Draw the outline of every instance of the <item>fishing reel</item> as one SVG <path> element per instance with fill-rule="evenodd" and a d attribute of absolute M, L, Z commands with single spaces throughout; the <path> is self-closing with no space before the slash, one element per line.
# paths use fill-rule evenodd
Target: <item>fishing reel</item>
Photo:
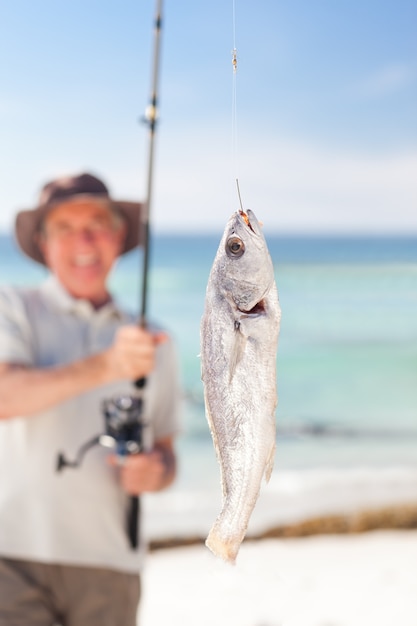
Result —
<path fill-rule="evenodd" d="M 123 457 L 132 454 L 137 454 L 143 450 L 143 430 L 145 425 L 142 418 L 143 406 L 143 401 L 140 396 L 122 395 L 103 400 L 102 411 L 105 423 L 105 433 L 96 436 L 81 446 L 74 460 L 68 460 L 63 453 L 58 453 L 56 471 L 60 472 L 66 467 L 76 468 L 80 466 L 87 451 L 96 445 L 100 445 L 107 448 L 113 449 L 118 456 Z"/>

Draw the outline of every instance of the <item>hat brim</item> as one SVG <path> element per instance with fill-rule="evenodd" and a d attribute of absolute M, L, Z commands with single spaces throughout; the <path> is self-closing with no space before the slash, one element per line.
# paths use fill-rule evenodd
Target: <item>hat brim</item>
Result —
<path fill-rule="evenodd" d="M 23 253 L 33 260 L 43 265 L 46 265 L 44 258 L 37 241 L 40 230 L 41 224 L 47 214 L 53 207 L 48 205 L 44 206 L 40 206 L 35 209 L 23 210 L 17 214 L 15 222 L 15 235 L 18 244 Z M 109 204 L 119 212 L 126 224 L 126 234 L 124 244 L 120 254 L 122 255 L 143 244 L 143 236 L 141 232 L 141 215 L 143 208 L 143 203 L 124 201 L 115 201 L 109 199 Z"/>

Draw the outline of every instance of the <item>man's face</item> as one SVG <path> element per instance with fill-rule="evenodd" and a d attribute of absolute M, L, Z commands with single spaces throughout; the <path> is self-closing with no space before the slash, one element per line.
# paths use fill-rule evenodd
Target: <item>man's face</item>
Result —
<path fill-rule="evenodd" d="M 39 243 L 47 265 L 73 297 L 86 299 L 98 306 L 108 299 L 106 280 L 114 262 L 121 250 L 125 235 L 125 224 L 105 204 L 91 200 L 80 199 L 60 204 L 49 213 L 45 219 L 43 231 Z"/>

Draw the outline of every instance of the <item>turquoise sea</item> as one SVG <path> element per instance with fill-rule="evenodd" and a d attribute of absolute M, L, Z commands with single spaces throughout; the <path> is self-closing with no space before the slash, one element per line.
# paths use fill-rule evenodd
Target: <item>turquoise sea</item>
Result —
<path fill-rule="evenodd" d="M 282 321 L 277 360 L 278 369 L 277 452 L 273 480 L 264 493 L 278 497 L 272 504 L 265 500 L 266 517 L 285 500 L 286 495 L 293 498 L 290 518 L 307 512 L 314 495 L 331 510 L 340 485 L 344 484 L 345 502 L 357 499 L 358 489 L 369 483 L 366 498 L 383 493 L 378 502 L 402 495 L 405 501 L 417 493 L 417 237 L 333 237 L 269 236 L 265 233 L 274 264 L 282 311 Z M 207 493 L 220 500 L 218 470 L 205 417 L 199 358 L 199 324 L 203 309 L 207 279 L 221 235 L 213 235 L 155 235 L 152 240 L 149 303 L 149 316 L 161 322 L 173 335 L 177 344 L 184 395 L 184 431 L 179 441 L 180 479 L 171 494 L 149 506 L 185 509 L 192 494 L 195 512 L 201 497 L 202 527 L 211 513 L 205 506 Z M 45 270 L 26 259 L 18 252 L 10 235 L 0 235 L 0 283 L 34 284 L 45 276 Z M 141 253 L 133 252 L 121 259 L 111 278 L 112 287 L 117 299 L 132 312 L 139 311 L 141 262 Z"/>

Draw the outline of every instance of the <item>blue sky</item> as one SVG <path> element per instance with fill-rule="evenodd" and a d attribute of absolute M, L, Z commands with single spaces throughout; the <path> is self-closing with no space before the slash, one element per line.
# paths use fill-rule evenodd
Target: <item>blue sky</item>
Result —
<path fill-rule="evenodd" d="M 353 233 L 417 232 L 417 3 L 413 0 L 282 0 L 235 1 L 238 70 L 236 78 L 237 110 L 237 160 L 232 151 L 233 31 L 233 0 L 189 1 L 165 0 L 160 83 L 160 122 L 157 130 L 152 225 L 159 231 L 221 232 L 230 214 L 239 207 L 234 181 L 238 175 L 244 207 L 254 210 L 268 232 L 330 232 Z M 11 230 L 15 210 L 35 205 L 41 184 L 58 175 L 88 170 L 103 176 L 116 197 L 127 199 L 144 198 L 146 187 L 148 138 L 146 127 L 137 122 L 148 104 L 151 76 L 154 0 L 70 0 L 18 0 L 0 3 L 0 230 Z"/>

